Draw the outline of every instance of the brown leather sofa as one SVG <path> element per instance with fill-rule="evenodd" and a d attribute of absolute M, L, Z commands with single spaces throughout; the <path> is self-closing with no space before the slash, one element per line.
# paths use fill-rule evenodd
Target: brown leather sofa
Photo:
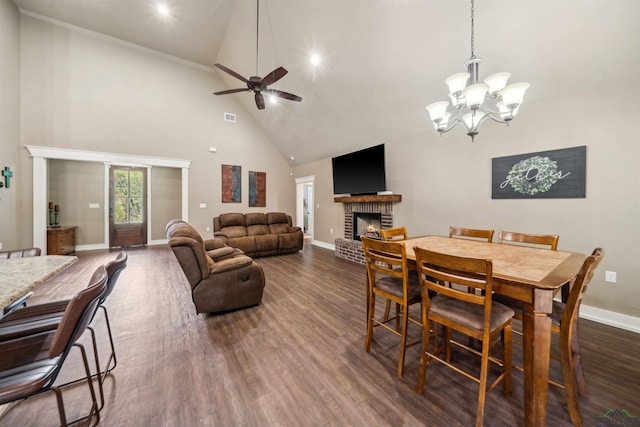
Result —
<path fill-rule="evenodd" d="M 214 236 L 223 240 L 225 244 L 242 250 L 248 256 L 254 257 L 293 253 L 303 249 L 303 234 L 300 227 L 292 226 L 291 216 L 281 212 L 271 212 L 267 213 L 225 213 L 213 218 Z"/>
<path fill-rule="evenodd" d="M 262 298 L 265 280 L 262 268 L 249 257 L 241 252 L 228 247 L 219 239 L 212 239 L 204 241 L 198 232 L 186 222 L 179 220 L 172 220 L 167 225 L 167 235 L 169 244 L 191 286 L 192 298 L 198 313 L 213 313 L 233 310 L 260 304 Z M 214 258 L 209 255 L 223 254 Z"/>

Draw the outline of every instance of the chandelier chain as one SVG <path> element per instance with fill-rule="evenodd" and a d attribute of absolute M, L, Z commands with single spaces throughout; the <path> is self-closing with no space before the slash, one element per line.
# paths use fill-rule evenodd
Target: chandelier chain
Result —
<path fill-rule="evenodd" d="M 474 0 L 471 0 L 471 58 L 475 58 L 474 49 Z"/>

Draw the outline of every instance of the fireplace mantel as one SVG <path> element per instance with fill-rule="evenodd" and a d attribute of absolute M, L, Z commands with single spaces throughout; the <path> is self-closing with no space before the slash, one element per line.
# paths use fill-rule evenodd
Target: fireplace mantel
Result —
<path fill-rule="evenodd" d="M 385 202 L 401 202 L 402 196 L 398 194 L 392 194 L 388 195 L 374 195 L 352 196 L 348 196 L 334 197 L 334 202 L 339 203 L 356 203 Z"/>

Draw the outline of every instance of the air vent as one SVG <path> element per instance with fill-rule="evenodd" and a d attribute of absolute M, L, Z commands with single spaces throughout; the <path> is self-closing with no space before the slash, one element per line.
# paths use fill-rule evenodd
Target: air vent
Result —
<path fill-rule="evenodd" d="M 236 115 L 231 113 L 225 112 L 224 115 L 224 120 L 226 121 L 235 123 L 237 121 L 236 119 Z"/>

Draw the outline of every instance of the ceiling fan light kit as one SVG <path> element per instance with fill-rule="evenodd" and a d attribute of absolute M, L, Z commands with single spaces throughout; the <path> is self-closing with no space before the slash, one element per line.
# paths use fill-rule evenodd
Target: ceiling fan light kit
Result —
<path fill-rule="evenodd" d="M 497 73 L 485 78 L 483 82 L 479 82 L 479 65 L 482 59 L 474 55 L 474 0 L 471 0 L 471 58 L 464 64 L 467 72 L 457 73 L 450 76 L 445 81 L 449 89 L 449 97 L 456 112 L 454 117 L 447 110 L 450 101 L 443 101 L 432 103 L 426 107 L 435 128 L 441 135 L 459 125 L 464 126 L 472 140 L 479 132 L 478 128 L 485 120 L 490 119 L 499 123 L 507 124 L 517 115 L 519 108 L 523 101 L 524 94 L 529 87 L 529 83 L 519 83 L 507 85 L 510 74 L 505 72 Z M 485 104 L 487 98 L 494 100 L 497 110 L 488 108 Z"/>
<path fill-rule="evenodd" d="M 288 72 L 285 68 L 279 67 L 268 74 L 263 78 L 256 76 L 252 76 L 247 79 L 240 74 L 228 68 L 221 64 L 217 63 L 214 66 L 234 77 L 246 83 L 246 88 L 239 88 L 215 92 L 214 95 L 223 95 L 241 92 L 250 91 L 254 92 L 254 97 L 256 105 L 259 110 L 265 109 L 265 102 L 263 94 L 281 98 L 297 102 L 301 102 L 302 98 L 296 95 L 282 91 L 267 88 L 267 87 L 284 77 Z M 257 5 L 256 20 L 256 74 L 258 74 L 259 42 L 259 0 L 256 0 Z"/>

